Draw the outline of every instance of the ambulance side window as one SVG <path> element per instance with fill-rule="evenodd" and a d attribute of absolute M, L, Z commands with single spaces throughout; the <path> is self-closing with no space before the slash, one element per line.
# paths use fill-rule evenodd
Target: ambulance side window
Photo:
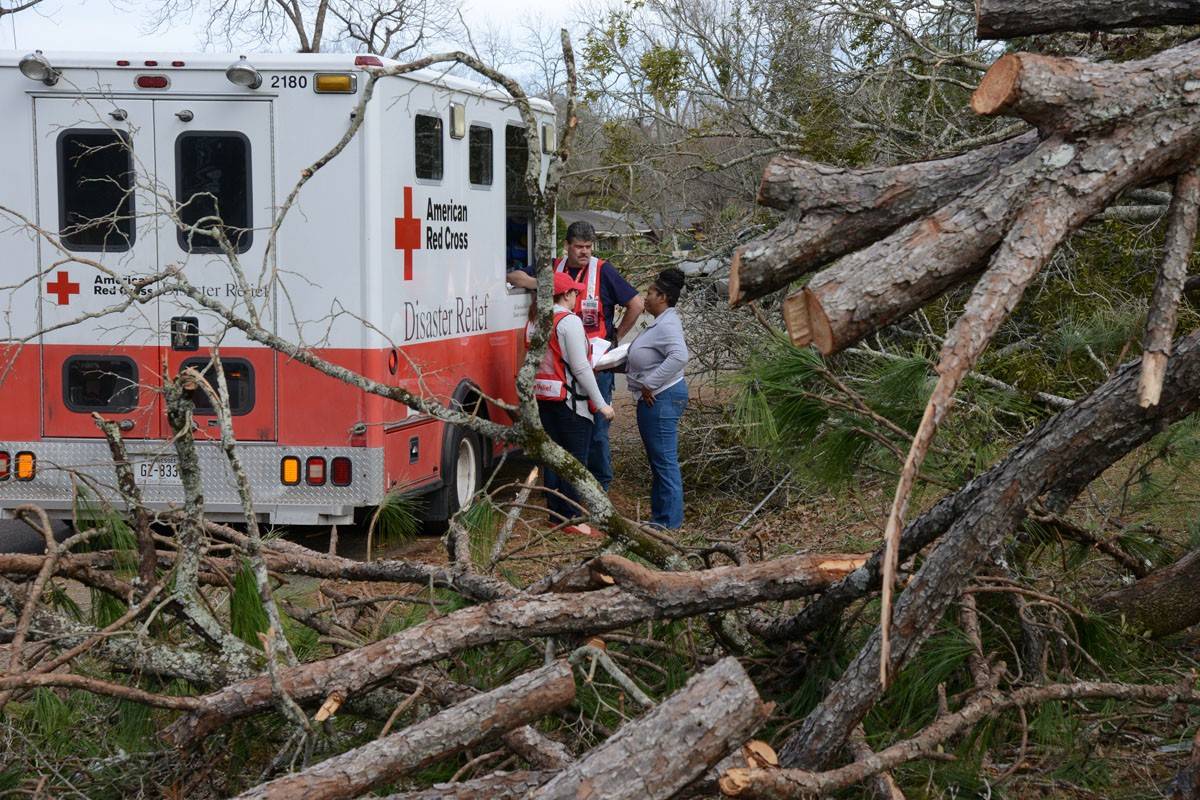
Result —
<path fill-rule="evenodd" d="M 59 205 L 60 209 L 59 230 L 63 243 L 72 250 L 117 252 L 129 250 L 134 240 L 133 171 L 132 152 L 128 137 L 124 133 L 106 130 L 66 130 L 58 138 Z"/>
<path fill-rule="evenodd" d="M 247 360 L 235 358 L 221 358 L 221 365 L 224 373 L 229 394 L 231 414 L 235 416 L 244 415 L 253 409 L 255 400 L 253 367 Z M 213 363 L 206 357 L 197 357 L 184 360 L 181 369 L 191 368 L 199 371 L 206 382 L 216 391 L 218 386 Z M 195 415 L 216 415 L 206 391 L 198 388 L 189 393 L 196 409 Z"/>
<path fill-rule="evenodd" d="M 70 411 L 89 412 L 98 411 L 124 413 L 134 410 L 138 403 L 138 369 L 131 358 L 119 356 L 70 356 L 63 365 L 63 383 L 64 403 Z"/>
<path fill-rule="evenodd" d="M 505 131 L 505 176 L 506 200 L 510 206 L 530 207 L 531 203 L 525 183 L 525 172 L 528 161 L 528 150 L 524 127 L 507 125 Z"/>
<path fill-rule="evenodd" d="M 443 141 L 442 134 L 443 126 L 441 117 L 418 114 L 415 118 L 415 170 L 417 179 L 441 180 L 443 176 Z"/>
<path fill-rule="evenodd" d="M 179 135 L 176 141 L 176 199 L 181 204 L 178 212 L 181 225 L 212 229 L 216 224 L 212 217 L 220 218 L 223 233 L 238 254 L 246 252 L 252 243 L 250 167 L 251 149 L 249 140 L 240 132 L 207 132 L 189 131 Z M 177 232 L 180 247 L 186 252 L 219 253 L 223 251 L 217 238 L 180 227 Z"/>
<path fill-rule="evenodd" d="M 491 128 L 472 124 L 469 129 L 469 181 L 472 185 L 483 186 L 491 186 L 493 182 L 493 140 Z"/>

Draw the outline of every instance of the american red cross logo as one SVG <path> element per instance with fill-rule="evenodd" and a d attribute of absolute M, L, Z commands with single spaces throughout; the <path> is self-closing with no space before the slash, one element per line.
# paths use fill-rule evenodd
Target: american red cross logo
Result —
<path fill-rule="evenodd" d="M 67 305 L 71 296 L 80 292 L 80 284 L 70 281 L 68 272 L 64 271 L 58 271 L 56 281 L 47 284 L 47 289 L 49 293 L 57 295 L 57 305 Z"/>
<path fill-rule="evenodd" d="M 413 210 L 412 187 L 404 187 L 404 218 L 395 218 L 395 249 L 404 251 L 404 280 L 412 280 L 413 251 L 421 248 L 421 219 L 413 216 Z"/>

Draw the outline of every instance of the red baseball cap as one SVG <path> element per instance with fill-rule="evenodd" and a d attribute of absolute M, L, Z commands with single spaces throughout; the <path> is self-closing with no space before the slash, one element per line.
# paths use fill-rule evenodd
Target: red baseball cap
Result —
<path fill-rule="evenodd" d="M 565 272 L 556 272 L 553 277 L 553 295 L 558 296 L 573 290 L 582 292 L 584 289 L 583 285 L 575 280 Z"/>

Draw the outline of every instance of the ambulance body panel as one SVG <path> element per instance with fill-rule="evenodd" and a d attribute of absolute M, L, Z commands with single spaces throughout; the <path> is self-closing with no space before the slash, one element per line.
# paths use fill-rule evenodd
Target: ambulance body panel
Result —
<path fill-rule="evenodd" d="M 188 54 L 44 54 L 62 77 L 50 87 L 19 72 L 20 53 L 0 53 L 0 117 L 7 153 L 0 166 L 0 364 L 0 517 L 22 503 L 36 503 L 58 517 L 70 516 L 78 486 L 118 502 L 108 446 L 91 415 L 118 422 L 146 502 L 157 509 L 181 504 L 182 489 L 161 393 L 163 368 L 172 376 L 190 365 L 212 379 L 211 349 L 217 344 L 230 390 L 234 431 L 261 519 L 280 524 L 343 524 L 394 488 L 461 501 L 497 452 L 496 446 L 305 366 L 227 324 L 195 298 L 142 286 L 139 302 L 129 303 L 122 284 L 175 268 L 198 292 L 248 318 L 251 306 L 265 332 L 361 375 L 507 422 L 507 415 L 483 396 L 513 402 L 530 295 L 507 285 L 504 274 L 532 252 L 531 214 L 514 183 L 524 175 L 524 123 L 506 94 L 430 70 L 379 80 L 357 135 L 289 201 L 299 176 L 344 136 L 369 77 L 360 58 L 336 55 L 255 55 L 246 59 L 262 76 L 257 89 L 234 84 L 225 73 L 238 57 Z M 193 394 L 206 509 L 214 519 L 239 519 L 241 506 L 224 454 L 216 444 L 219 425 L 200 392 Z M 216 240 L 182 232 L 174 217 L 193 224 L 217 208 L 237 252 L 236 271 Z M 553 106 L 533 101 L 539 125 L 553 126 Z M 316 93 L 321 74 L 353 92 Z M 85 212 L 98 205 L 113 211 L 102 226 Z M 277 211 L 290 201 L 283 223 L 272 236 Z M 299 482 L 287 466 L 299 461 Z"/>

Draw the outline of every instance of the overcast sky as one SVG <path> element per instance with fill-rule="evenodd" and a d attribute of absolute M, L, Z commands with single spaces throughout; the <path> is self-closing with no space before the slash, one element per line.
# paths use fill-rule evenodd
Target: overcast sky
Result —
<path fill-rule="evenodd" d="M 0 23 L 0 49 L 31 50 L 161 50 L 190 51 L 228 49 L 224 47 L 204 47 L 202 14 L 191 20 L 175 20 L 170 28 L 149 35 L 145 33 L 147 19 L 157 3 L 132 0 L 44 0 L 40 5 L 17 14 L 6 15 Z M 477 20 L 500 29 L 532 14 L 557 22 L 567 4 L 561 0 L 467 0 L 468 7 L 464 17 L 473 22 Z M 0 5 L 12 6 L 11 0 L 0 0 Z"/>

